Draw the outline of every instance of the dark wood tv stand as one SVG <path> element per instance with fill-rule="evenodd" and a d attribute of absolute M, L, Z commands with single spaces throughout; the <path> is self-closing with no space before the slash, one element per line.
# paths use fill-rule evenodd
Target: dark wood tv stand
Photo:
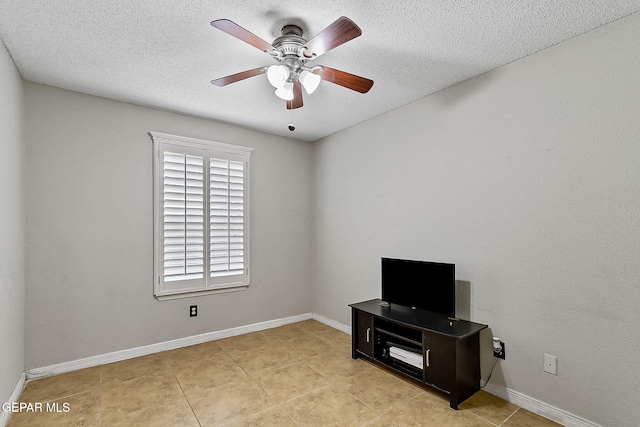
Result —
<path fill-rule="evenodd" d="M 363 357 L 419 382 L 449 395 L 451 409 L 457 409 L 459 404 L 479 390 L 480 382 L 479 334 L 487 325 L 461 320 L 450 320 L 447 316 L 431 312 L 394 304 L 387 307 L 380 306 L 380 298 L 349 305 L 352 309 L 352 358 Z M 402 362 L 389 356 L 390 345 L 421 354 L 423 369 L 418 368 Z"/>

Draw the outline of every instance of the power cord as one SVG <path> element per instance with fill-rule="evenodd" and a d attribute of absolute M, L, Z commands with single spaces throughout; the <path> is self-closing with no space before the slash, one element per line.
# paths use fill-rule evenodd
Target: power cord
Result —
<path fill-rule="evenodd" d="M 496 356 L 496 360 L 493 365 L 491 369 L 488 377 L 484 385 L 481 385 L 481 389 L 485 387 L 488 383 L 491 377 L 493 371 L 495 367 L 499 360 L 498 356 L 497 358 Z"/>

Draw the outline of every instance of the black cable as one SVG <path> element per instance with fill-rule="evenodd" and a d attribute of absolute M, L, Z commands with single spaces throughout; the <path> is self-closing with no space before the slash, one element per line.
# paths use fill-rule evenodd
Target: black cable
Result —
<path fill-rule="evenodd" d="M 488 377 L 484 385 L 481 385 L 481 389 L 485 387 L 488 383 L 491 377 L 493 370 L 498 362 L 499 360 L 500 359 L 496 357 L 496 360 L 493 365 L 491 369 Z"/>

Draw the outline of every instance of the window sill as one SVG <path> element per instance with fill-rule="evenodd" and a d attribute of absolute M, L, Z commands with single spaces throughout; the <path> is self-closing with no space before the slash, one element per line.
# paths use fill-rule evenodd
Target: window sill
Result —
<path fill-rule="evenodd" d="M 165 301 L 179 299 L 188 298 L 211 295 L 232 292 L 241 291 L 245 290 L 250 286 L 247 284 L 241 284 L 239 285 L 229 286 L 222 288 L 210 289 L 177 293 L 173 292 L 161 294 L 156 294 L 155 297 L 158 301 Z"/>

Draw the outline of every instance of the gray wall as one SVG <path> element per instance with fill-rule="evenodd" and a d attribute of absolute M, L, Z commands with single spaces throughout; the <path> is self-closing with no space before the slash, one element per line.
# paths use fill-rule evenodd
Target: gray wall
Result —
<path fill-rule="evenodd" d="M 0 403 L 7 401 L 17 383 L 24 368 L 25 277 L 24 272 L 24 206 L 23 183 L 24 154 L 23 113 L 23 82 L 3 44 L 0 41 L 0 91 L 2 98 L 0 105 Z"/>
<path fill-rule="evenodd" d="M 26 246 L 27 250 L 26 368 L 35 368 L 134 347 L 310 312 L 311 188 L 311 144 L 208 121 L 104 99 L 27 82 L 26 87 Z M 251 162 L 251 287 L 246 291 L 162 302 L 153 299 L 152 238 L 152 145 L 149 130 L 254 147 Z M 199 310 L 198 318 L 188 318 L 188 307 L 197 303 Z"/>
<path fill-rule="evenodd" d="M 385 256 L 456 263 L 457 279 L 471 282 L 471 319 L 486 324 L 507 343 L 507 359 L 497 366 L 491 381 L 607 426 L 632 426 L 640 419 L 639 394 L 640 370 L 637 365 L 640 342 L 640 100 L 640 12 L 626 18 L 383 115 L 314 143 L 315 187 L 313 312 L 348 325 L 350 321 L 348 303 L 380 296 L 380 257 Z M 543 372 L 543 352 L 558 356 L 559 372 L 557 377 Z M 483 377 L 487 376 L 492 359 L 489 344 L 491 333 L 483 334 Z"/>

